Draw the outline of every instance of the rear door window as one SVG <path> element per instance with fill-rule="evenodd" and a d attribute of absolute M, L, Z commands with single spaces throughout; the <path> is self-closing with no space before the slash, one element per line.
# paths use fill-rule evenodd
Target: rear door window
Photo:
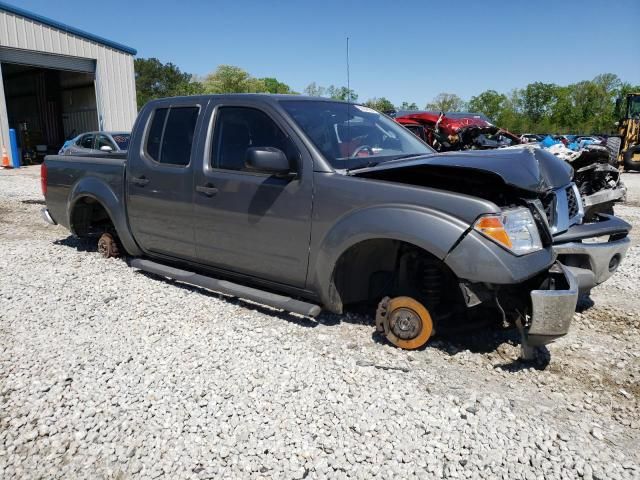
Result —
<path fill-rule="evenodd" d="M 199 110 L 198 106 L 176 107 L 158 109 L 154 112 L 146 143 L 146 152 L 148 156 L 158 163 L 185 166 L 189 164 L 191 152 Z"/>

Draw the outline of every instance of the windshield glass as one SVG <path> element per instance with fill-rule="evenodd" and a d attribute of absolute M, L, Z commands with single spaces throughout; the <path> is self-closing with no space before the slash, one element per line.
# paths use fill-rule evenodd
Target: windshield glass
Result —
<path fill-rule="evenodd" d="M 335 169 L 355 169 L 402 157 L 434 153 L 434 151 L 405 128 L 384 115 L 372 109 L 358 105 L 339 102 L 286 100 L 280 103 Z"/>
<path fill-rule="evenodd" d="M 630 96 L 629 99 L 629 118 L 637 119 L 640 118 L 640 95 L 638 96 Z"/>
<path fill-rule="evenodd" d="M 130 134 L 113 134 L 112 137 L 118 146 L 120 150 L 128 150 L 129 143 L 130 139 Z"/>

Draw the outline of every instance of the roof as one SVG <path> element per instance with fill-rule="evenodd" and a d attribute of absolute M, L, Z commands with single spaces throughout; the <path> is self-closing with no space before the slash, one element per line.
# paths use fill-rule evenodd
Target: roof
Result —
<path fill-rule="evenodd" d="M 8 4 L 0 1 L 0 9 L 18 16 L 21 16 L 37 22 L 68 33 L 112 48 L 133 55 L 137 55 L 137 50 L 119 43 L 101 37 L 51 19 Z"/>

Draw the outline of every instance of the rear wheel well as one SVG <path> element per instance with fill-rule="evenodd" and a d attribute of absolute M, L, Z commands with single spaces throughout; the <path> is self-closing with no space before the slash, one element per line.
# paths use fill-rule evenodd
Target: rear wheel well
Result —
<path fill-rule="evenodd" d="M 336 263 L 332 279 L 337 293 L 343 306 L 348 308 L 357 305 L 366 305 L 370 307 L 376 304 L 385 296 L 393 297 L 403 295 L 412 297 L 421 302 L 428 308 L 435 321 L 443 321 L 444 317 L 449 317 L 454 314 L 466 310 L 457 278 L 447 265 L 428 251 L 407 242 L 389 239 L 371 239 L 353 245 L 342 254 Z"/>
<path fill-rule="evenodd" d="M 70 221 L 71 229 L 78 237 L 86 237 L 95 234 L 100 234 L 106 232 L 116 233 L 114 225 L 107 211 L 101 203 L 92 197 L 82 197 L 76 201 L 72 211 Z"/>

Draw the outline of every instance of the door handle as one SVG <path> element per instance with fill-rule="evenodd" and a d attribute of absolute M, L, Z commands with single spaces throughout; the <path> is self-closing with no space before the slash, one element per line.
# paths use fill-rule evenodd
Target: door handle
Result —
<path fill-rule="evenodd" d="M 212 184 L 208 183 L 209 184 L 196 186 L 196 191 L 200 193 L 202 193 L 209 197 L 216 195 L 218 193 L 218 189 L 214 186 Z"/>
<path fill-rule="evenodd" d="M 149 183 L 149 178 L 148 180 L 145 176 L 142 176 L 138 177 L 132 177 L 132 182 L 137 185 L 140 186 L 144 186 Z"/>

